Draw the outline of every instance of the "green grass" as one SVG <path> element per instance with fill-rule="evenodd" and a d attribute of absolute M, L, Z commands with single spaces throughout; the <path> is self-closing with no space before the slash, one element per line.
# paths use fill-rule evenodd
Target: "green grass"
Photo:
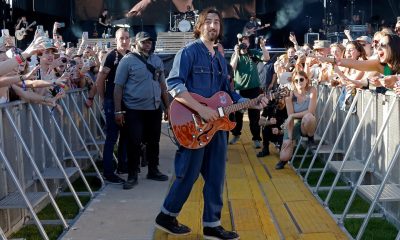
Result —
<path fill-rule="evenodd" d="M 101 161 L 97 161 L 95 162 L 96 166 L 100 172 L 100 173 L 103 172 L 103 162 Z M 93 166 L 91 164 L 90 167 L 86 169 L 83 170 L 84 173 L 95 173 L 95 170 Z"/>
<path fill-rule="evenodd" d="M 322 173 L 322 171 L 317 171 L 319 172 L 310 172 L 310 173 L 307 179 L 307 183 L 311 186 L 316 186 L 320 177 Z M 325 174 L 320 186 L 332 186 L 333 180 L 334 182 L 335 175 L 333 172 L 327 171 Z M 337 186 L 346 186 L 346 183 L 339 179 Z M 303 177 L 306 175 L 306 172 L 303 172 L 301 173 Z"/>
<path fill-rule="evenodd" d="M 27 240 L 41 240 L 43 239 L 36 225 L 27 225 L 22 228 L 11 236 L 10 239 L 15 238 L 23 238 Z M 61 235 L 63 231 L 63 227 L 60 225 L 45 225 L 44 228 L 48 236 L 51 240 L 55 240 Z"/>
<path fill-rule="evenodd" d="M 349 199 L 351 194 L 351 190 L 338 190 L 333 192 L 332 196 L 329 202 L 329 209 L 335 214 L 339 214 L 343 213 L 345 207 Z M 371 204 L 367 202 L 358 195 L 357 194 L 349 210 L 350 215 L 351 214 L 358 213 L 367 213 L 370 205 Z M 325 200 L 328 194 L 328 191 L 320 191 L 322 192 L 318 192 L 319 197 L 323 200 Z"/>
<path fill-rule="evenodd" d="M 381 218 L 371 218 L 363 235 L 362 240 L 388 240 L 395 239 L 398 231 L 393 225 L 386 220 Z M 355 238 L 362 224 L 363 219 L 346 219 L 344 222 L 345 227 L 352 236 Z"/>
<path fill-rule="evenodd" d="M 314 163 L 313 166 L 313 168 L 324 168 L 325 164 L 317 158 Z M 313 157 L 306 157 L 306 158 L 302 166 L 302 168 L 308 168 L 310 165 L 312 158 Z M 300 165 L 302 158 L 303 157 L 296 157 L 293 162 L 293 166 L 296 168 L 298 168 Z"/>
<path fill-rule="evenodd" d="M 62 197 L 58 197 L 55 199 L 58 206 L 65 219 L 74 219 L 75 217 L 79 212 L 79 208 L 73 196 L 64 196 Z M 48 204 L 45 208 L 38 213 L 38 215 L 39 219 L 44 220 L 55 220 L 59 219 L 52 205 Z M 83 206 L 84 206 L 89 202 L 90 198 L 89 196 L 79 196 L 79 198 Z"/>
<path fill-rule="evenodd" d="M 86 176 L 86 180 L 87 180 L 93 192 L 94 191 L 98 191 L 101 187 L 101 181 L 95 176 Z M 73 182 L 72 184 L 76 192 L 86 192 L 88 191 L 82 179 L 80 178 Z M 70 192 L 70 189 L 68 188 L 64 191 L 69 192 Z"/>

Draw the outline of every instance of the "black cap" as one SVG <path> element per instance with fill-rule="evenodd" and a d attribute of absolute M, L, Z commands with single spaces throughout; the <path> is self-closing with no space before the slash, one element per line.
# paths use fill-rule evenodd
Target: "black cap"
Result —
<path fill-rule="evenodd" d="M 135 41 L 141 42 L 146 40 L 150 40 L 153 41 L 153 39 L 150 35 L 149 33 L 145 32 L 138 32 L 136 35 L 135 39 L 137 40 Z"/>

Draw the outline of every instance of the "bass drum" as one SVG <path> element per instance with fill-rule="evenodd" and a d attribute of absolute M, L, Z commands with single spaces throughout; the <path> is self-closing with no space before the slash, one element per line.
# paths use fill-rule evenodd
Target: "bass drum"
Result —
<path fill-rule="evenodd" d="M 191 30 L 191 23 L 187 20 L 184 19 L 180 21 L 178 25 L 178 27 L 179 31 L 183 32 L 187 32 Z"/>

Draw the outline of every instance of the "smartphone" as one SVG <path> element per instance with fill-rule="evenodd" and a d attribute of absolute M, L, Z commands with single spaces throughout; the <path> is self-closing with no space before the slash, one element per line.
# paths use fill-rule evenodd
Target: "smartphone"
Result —
<path fill-rule="evenodd" d="M 59 23 L 59 28 L 65 27 L 65 23 L 64 22 L 60 22 L 62 23 Z"/>
<path fill-rule="evenodd" d="M 39 36 L 44 36 L 45 33 L 44 32 L 43 25 L 37 25 L 37 27 L 36 31 L 38 32 Z"/>
<path fill-rule="evenodd" d="M 72 46 L 71 42 L 67 42 L 67 48 L 71 48 Z"/>
<path fill-rule="evenodd" d="M 3 37 L 10 36 L 9 31 L 8 29 L 1 29 L 1 36 Z"/>
<path fill-rule="evenodd" d="M 83 32 L 82 34 L 82 38 L 87 39 L 88 39 L 88 32 Z"/>
<path fill-rule="evenodd" d="M 291 31 L 290 34 L 290 35 L 294 36 L 295 34 L 295 33 Z"/>
<path fill-rule="evenodd" d="M 33 55 L 30 57 L 31 61 L 29 63 L 29 69 L 31 70 L 35 68 L 38 64 L 38 60 L 37 55 Z"/>
<path fill-rule="evenodd" d="M 107 42 L 107 48 L 110 49 L 111 47 L 111 42 Z"/>
<path fill-rule="evenodd" d="M 101 49 L 102 47 L 102 41 L 98 41 L 97 44 L 98 49 Z"/>

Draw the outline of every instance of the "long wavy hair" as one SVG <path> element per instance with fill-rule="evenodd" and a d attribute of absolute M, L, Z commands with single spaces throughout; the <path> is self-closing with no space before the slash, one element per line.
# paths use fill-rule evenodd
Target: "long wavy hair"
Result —
<path fill-rule="evenodd" d="M 213 14 L 217 14 L 220 20 L 220 31 L 217 39 L 216 42 L 218 42 L 218 40 L 222 40 L 223 33 L 222 14 L 215 8 L 211 7 L 203 10 L 200 14 L 197 22 L 195 25 L 194 29 L 193 34 L 195 38 L 196 39 L 200 38 L 201 33 L 201 29 L 203 25 L 204 25 L 208 14 L 212 13 Z"/>
<path fill-rule="evenodd" d="M 389 44 L 388 53 L 388 63 L 392 65 L 392 71 L 397 74 L 400 73 L 400 37 L 394 34 L 383 34 L 382 38 L 383 37 L 388 37 L 388 46 Z"/>
<path fill-rule="evenodd" d="M 359 53 L 358 59 L 360 59 L 360 58 L 364 60 L 367 60 L 366 52 L 364 48 L 361 44 L 360 42 L 356 41 L 349 41 L 346 45 L 346 46 L 349 45 L 353 45 L 355 48 Z"/>

